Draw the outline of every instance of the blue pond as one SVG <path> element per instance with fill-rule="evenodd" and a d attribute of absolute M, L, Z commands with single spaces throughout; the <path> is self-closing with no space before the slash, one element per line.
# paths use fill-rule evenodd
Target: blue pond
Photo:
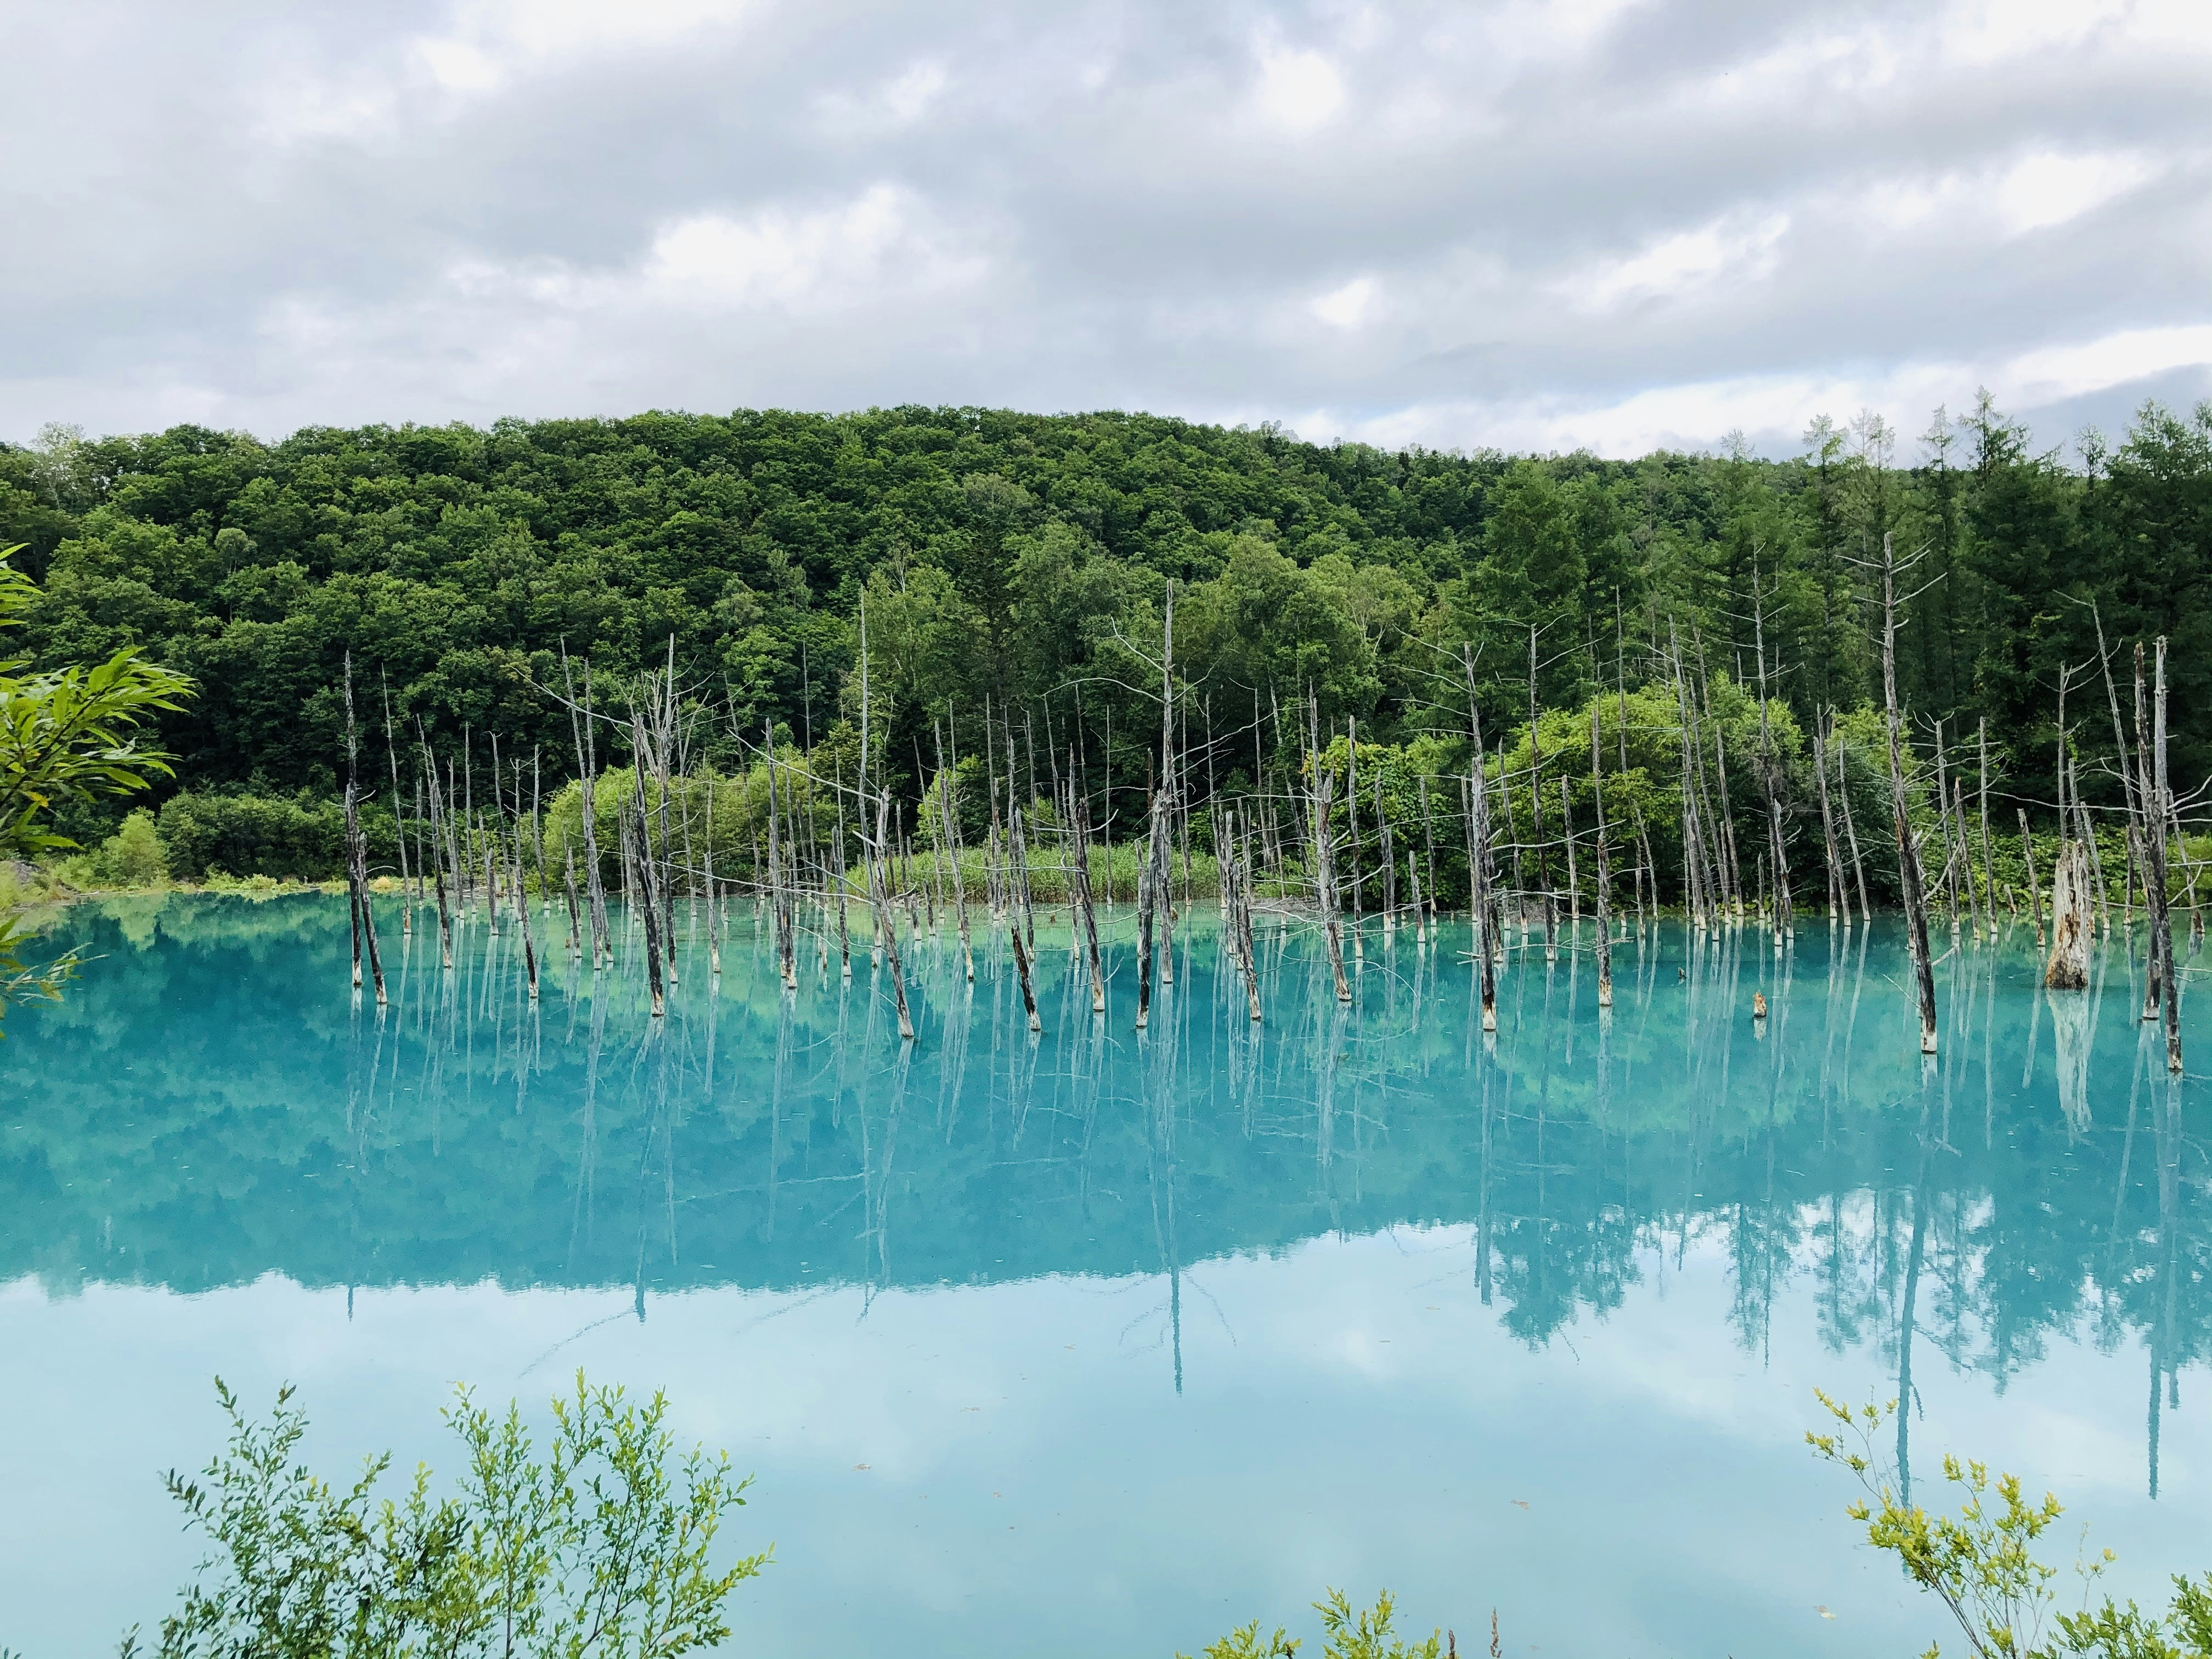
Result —
<path fill-rule="evenodd" d="M 2154 1600 L 2167 1572 L 2212 1565 L 2212 1421 L 2204 1408 L 2212 1214 L 2205 1085 L 2169 1081 L 2124 935 L 2102 949 L 2089 993 L 2045 995 L 2029 930 L 1940 949 L 1941 1056 L 1922 1066 L 1900 933 L 1805 925 L 1783 957 L 1751 929 L 1694 942 L 1678 921 L 1615 942 L 1616 1006 L 1600 1014 L 1587 921 L 1550 963 L 1539 937 L 1512 934 L 1494 1041 L 1479 1032 L 1466 926 L 1368 933 L 1343 1006 L 1310 928 L 1261 919 L 1264 1022 L 1253 1024 L 1206 906 L 1183 927 L 1148 1030 L 1134 1030 L 1133 918 L 1109 919 L 1108 1012 L 1095 1018 L 1065 923 L 1038 918 L 1039 1037 L 1029 1034 L 1004 939 L 978 913 L 972 984 L 951 930 L 908 944 L 920 1039 L 907 1046 L 864 950 L 848 981 L 806 941 L 788 992 L 752 909 L 732 908 L 720 976 L 708 972 L 704 913 L 678 912 L 684 958 L 666 1019 L 648 1018 L 633 957 L 597 975 L 555 949 L 536 1005 L 524 995 L 517 933 L 468 924 L 453 973 L 384 905 L 390 1008 L 350 992 L 343 900 L 182 896 L 78 907 L 54 934 L 96 955 L 64 1004 L 11 1013 L 0 1053 L 0 1644 L 35 1659 L 108 1651 L 125 1626 L 158 1619 L 199 1556 L 156 1482 L 218 1446 L 217 1373 L 256 1401 L 298 1383 L 324 1470 L 388 1447 L 402 1466 L 453 1458 L 438 1413 L 457 1381 L 538 1409 L 575 1373 L 669 1393 L 680 1433 L 726 1448 L 758 1480 L 728 1542 L 777 1558 L 734 1605 L 745 1652 L 1186 1654 L 1255 1616 L 1310 1637 L 1322 1590 L 1395 1591 L 1407 1616 L 1522 1654 L 1916 1653 L 1948 1632 L 1842 1515 L 1850 1489 L 1805 1450 L 1814 1390 L 1905 1401 L 1901 1453 L 1921 1498 L 1940 1497 L 1942 1453 L 1971 1452 L 2058 1492 L 2095 1546 L 2117 1549 L 2116 1589 Z"/>

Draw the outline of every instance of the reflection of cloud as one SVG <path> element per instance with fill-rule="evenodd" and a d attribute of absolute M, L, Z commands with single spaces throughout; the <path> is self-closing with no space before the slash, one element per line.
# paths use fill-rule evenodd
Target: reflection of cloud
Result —
<path fill-rule="evenodd" d="M 1419 1626 L 1475 1618 L 1494 1602 L 1516 1638 L 1565 1653 L 1778 1647 L 1823 1603 L 1870 1650 L 1927 1638 L 1926 1614 L 1854 1549 L 1845 1500 L 1802 1447 L 1816 1384 L 1848 1399 L 1887 1398 L 1895 1376 L 1879 1320 L 1845 1352 L 1829 1352 L 1815 1330 L 1816 1282 L 1800 1277 L 1777 1304 L 1770 1354 L 1747 1355 L 1729 1335 L 1729 1261 L 1717 1238 L 1638 1255 L 1639 1281 L 1622 1306 L 1533 1350 L 1475 1299 L 1468 1229 L 1409 1227 L 1208 1261 L 1199 1270 L 1237 1332 L 1185 1310 L 1186 1393 L 1175 1394 L 1165 1354 L 1117 1341 L 1133 1306 L 1164 1294 L 1156 1275 L 879 1292 L 860 1320 L 860 1292 L 709 1291 L 653 1298 L 641 1324 L 624 1291 L 374 1290 L 309 1291 L 279 1278 L 192 1297 L 109 1285 L 50 1301 L 27 1282 L 0 1286 L 8 1397 L 52 1431 L 16 1449 L 10 1492 L 50 1520 L 0 1563 L 0 1596 L 44 1651 L 76 1650 L 160 1606 L 195 1558 L 146 1473 L 205 1455 L 220 1429 L 204 1380 L 216 1369 L 257 1407 L 290 1379 L 313 1424 L 308 1455 L 327 1473 L 376 1448 L 447 1471 L 453 1443 L 435 1419 L 454 1377 L 471 1378 L 491 1405 L 519 1394 L 536 1420 L 568 1368 L 669 1395 L 678 1439 L 721 1447 L 759 1480 L 724 1535 L 732 1550 L 776 1542 L 776 1565 L 736 1606 L 762 1650 L 869 1650 L 896 1632 L 902 1653 L 1015 1651 L 1073 1607 L 1101 1652 L 1186 1651 L 1253 1615 L 1293 1625 L 1325 1583 L 1390 1588 Z M 2063 1341 L 2003 1393 L 1920 1347 L 1915 1459 L 1969 1452 L 2061 1494 L 2121 1556 L 2120 1594 L 2160 1590 L 2172 1539 L 2212 1527 L 2212 1495 L 2182 1473 L 2212 1458 L 2212 1425 L 2201 1412 L 2168 1419 L 2164 1455 L 2176 1477 L 2156 1506 L 2141 1496 L 2141 1355 Z M 557 1364 L 518 1373 L 563 1340 Z M 1469 1560 L 1486 1565 L 1469 1613 Z"/>

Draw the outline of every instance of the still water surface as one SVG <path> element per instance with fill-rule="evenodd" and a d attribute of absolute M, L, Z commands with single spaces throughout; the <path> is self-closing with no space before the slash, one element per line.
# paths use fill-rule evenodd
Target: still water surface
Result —
<path fill-rule="evenodd" d="M 437 1413 L 454 1381 L 540 1404 L 575 1371 L 670 1393 L 678 1425 L 759 1476 L 732 1547 L 775 1544 L 776 1564 L 735 1603 L 742 1648 L 767 1654 L 1174 1653 L 1257 1615 L 1310 1635 L 1321 1589 L 1394 1589 L 1413 1620 L 1477 1630 L 1496 1607 L 1506 1652 L 1626 1655 L 1917 1652 L 1944 1631 L 1840 1515 L 1848 1492 L 1803 1449 L 1814 1389 L 1910 1401 L 1905 1455 L 1924 1498 L 1948 1448 L 2016 1468 L 2121 1553 L 2118 1588 L 2154 1597 L 2166 1572 L 2212 1564 L 2212 1437 L 2203 1401 L 2212 1251 L 2207 1091 L 2196 1076 L 2170 1089 L 2126 949 L 2107 950 L 2091 994 L 2045 998 L 2025 928 L 1942 964 L 1942 1058 L 1922 1072 L 1899 935 L 1808 927 L 1781 961 L 1751 932 L 1692 950 L 1679 923 L 1616 945 L 1617 1007 L 1600 1017 L 1588 932 L 1553 965 L 1516 934 L 1493 1046 L 1476 1030 L 1465 927 L 1368 939 L 1352 1006 L 1338 1006 L 1310 934 L 1261 926 L 1266 1023 L 1255 1026 L 1206 919 L 1178 934 L 1176 978 L 1137 1034 L 1128 915 L 1115 918 L 1108 1015 L 1094 1019 L 1065 927 L 1039 929 L 1040 1038 L 1030 1037 L 1002 941 L 978 945 L 971 987 L 951 934 L 909 946 L 921 1041 L 907 1048 L 864 952 L 848 984 L 808 951 L 787 994 L 750 911 L 735 911 L 719 980 L 694 916 L 669 1018 L 650 1021 L 631 970 L 592 975 L 556 952 L 536 1008 L 521 994 L 516 935 L 470 926 L 455 975 L 386 918 L 393 1004 L 382 1017 L 349 992 L 343 902 L 178 896 L 78 908 L 62 929 L 100 953 L 62 1006 L 18 1012 L 0 1054 L 0 1642 L 33 1659 L 106 1651 L 125 1626 L 156 1619 L 195 1559 L 155 1479 L 215 1449 L 214 1374 L 256 1397 L 299 1383 L 326 1472 L 371 1450 L 451 1463 Z"/>

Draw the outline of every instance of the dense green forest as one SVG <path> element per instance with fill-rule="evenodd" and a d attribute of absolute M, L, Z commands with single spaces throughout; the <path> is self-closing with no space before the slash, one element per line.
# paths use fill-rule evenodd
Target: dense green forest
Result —
<path fill-rule="evenodd" d="M 1140 794 L 1158 744 L 1157 644 L 1169 580 L 1176 582 L 1175 651 L 1194 778 L 1233 786 L 1283 732 L 1272 711 L 1312 693 L 1326 725 L 1406 749 L 1433 733 L 1424 774 L 1464 769 L 1462 645 L 1472 650 L 1487 735 L 1524 744 L 1532 693 L 1564 714 L 1623 682 L 1671 707 L 1662 649 L 1725 696 L 1765 674 L 1797 729 L 1880 697 L 1872 558 L 1887 534 L 1911 563 L 1899 644 L 1899 687 L 1924 750 L 1939 720 L 1955 744 L 1987 719 L 2000 825 L 2053 798 L 2060 673 L 2073 675 L 2066 719 L 2091 800 L 2121 799 L 2098 654 L 2100 622 L 2124 704 L 2136 641 L 2169 638 L 2176 788 L 2190 790 L 2212 763 L 2212 405 L 2184 417 L 2149 405 L 2116 445 L 2086 437 L 2072 468 L 1983 399 L 1961 420 L 1938 413 L 1906 465 L 1881 422 L 1815 422 L 1798 458 L 1661 453 L 1631 461 L 1309 444 L 1273 428 L 1227 429 L 1150 416 L 906 408 L 832 416 L 775 411 L 298 432 L 277 443 L 194 427 L 94 441 L 54 429 L 32 447 L 0 447 L 0 541 L 43 588 L 21 638 L 36 665 L 94 661 L 129 643 L 195 679 L 198 694 L 158 724 L 178 763 L 173 790 L 328 800 L 343 763 L 342 665 L 349 651 L 369 726 L 421 724 L 443 753 L 497 736 L 507 757 L 541 753 L 548 786 L 572 771 L 568 715 L 538 688 L 560 683 L 562 651 L 617 682 L 668 658 L 702 708 L 706 759 L 727 768 L 764 729 L 810 749 L 857 713 L 857 624 L 865 595 L 877 707 L 891 711 L 883 750 L 913 792 L 941 717 L 971 753 L 988 705 L 1036 751 L 1080 745 L 1087 775 Z M 64 826 L 88 842 L 113 827 L 88 807 Z"/>

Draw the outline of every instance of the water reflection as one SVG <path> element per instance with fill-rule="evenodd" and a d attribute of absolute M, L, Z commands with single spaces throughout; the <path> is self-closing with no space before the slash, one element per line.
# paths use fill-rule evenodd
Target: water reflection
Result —
<path fill-rule="evenodd" d="M 1203 917 L 1177 930 L 1176 974 L 1146 1032 L 1131 1030 L 1134 967 L 1127 939 L 1108 955 L 1108 1013 L 1096 1018 L 1068 931 L 1039 933 L 1040 1037 L 1029 1033 L 1000 935 L 979 946 L 971 984 L 945 934 L 909 946 L 921 1038 L 903 1045 L 862 955 L 852 981 L 809 951 L 795 991 L 782 988 L 759 919 L 735 909 L 719 977 L 708 970 L 702 917 L 678 913 L 686 944 L 667 1019 L 649 1019 L 638 975 L 553 961 L 536 1003 L 524 991 L 518 935 L 470 931 L 450 975 L 423 934 L 401 943 L 387 1012 L 347 994 L 343 907 L 315 897 L 259 903 L 177 896 L 79 915 L 101 958 L 64 1005 L 22 1018 L 0 1060 L 14 1101 L 0 1173 L 0 1279 L 34 1273 L 54 1291 L 97 1279 L 198 1291 L 278 1273 L 308 1286 L 446 1283 L 628 1286 L 641 1319 L 655 1295 L 686 1286 L 989 1283 L 1046 1273 L 1158 1273 L 1164 1305 L 1146 1316 L 1180 1382 L 1186 1263 L 1413 1222 L 1470 1224 L 1479 1297 L 1521 1341 L 1540 1346 L 1581 1311 L 1615 1310 L 1704 1239 L 1723 1240 L 1731 1268 L 1730 1336 L 1750 1354 L 1765 1351 L 1778 1297 L 1809 1294 L 1831 1350 L 1879 1343 L 1907 1401 L 1929 1355 L 2005 1387 L 2063 1334 L 2148 1352 L 2147 1481 L 2155 1490 L 2159 1416 L 2206 1342 L 2207 1172 L 2199 1085 L 2168 1079 L 2128 953 L 2107 947 L 2087 994 L 2040 993 L 2026 933 L 1945 961 L 1942 1055 L 1925 1066 L 1915 1049 L 1899 939 L 1809 927 L 1778 960 L 1755 931 L 1687 939 L 1678 926 L 1616 944 L 1617 1006 L 1601 1012 L 1584 951 L 1551 963 L 1512 935 L 1494 1039 L 1481 1035 L 1465 928 L 1370 939 L 1351 1006 L 1328 994 L 1324 958 L 1293 925 L 1262 928 L 1264 1022 L 1255 1024 Z"/>

